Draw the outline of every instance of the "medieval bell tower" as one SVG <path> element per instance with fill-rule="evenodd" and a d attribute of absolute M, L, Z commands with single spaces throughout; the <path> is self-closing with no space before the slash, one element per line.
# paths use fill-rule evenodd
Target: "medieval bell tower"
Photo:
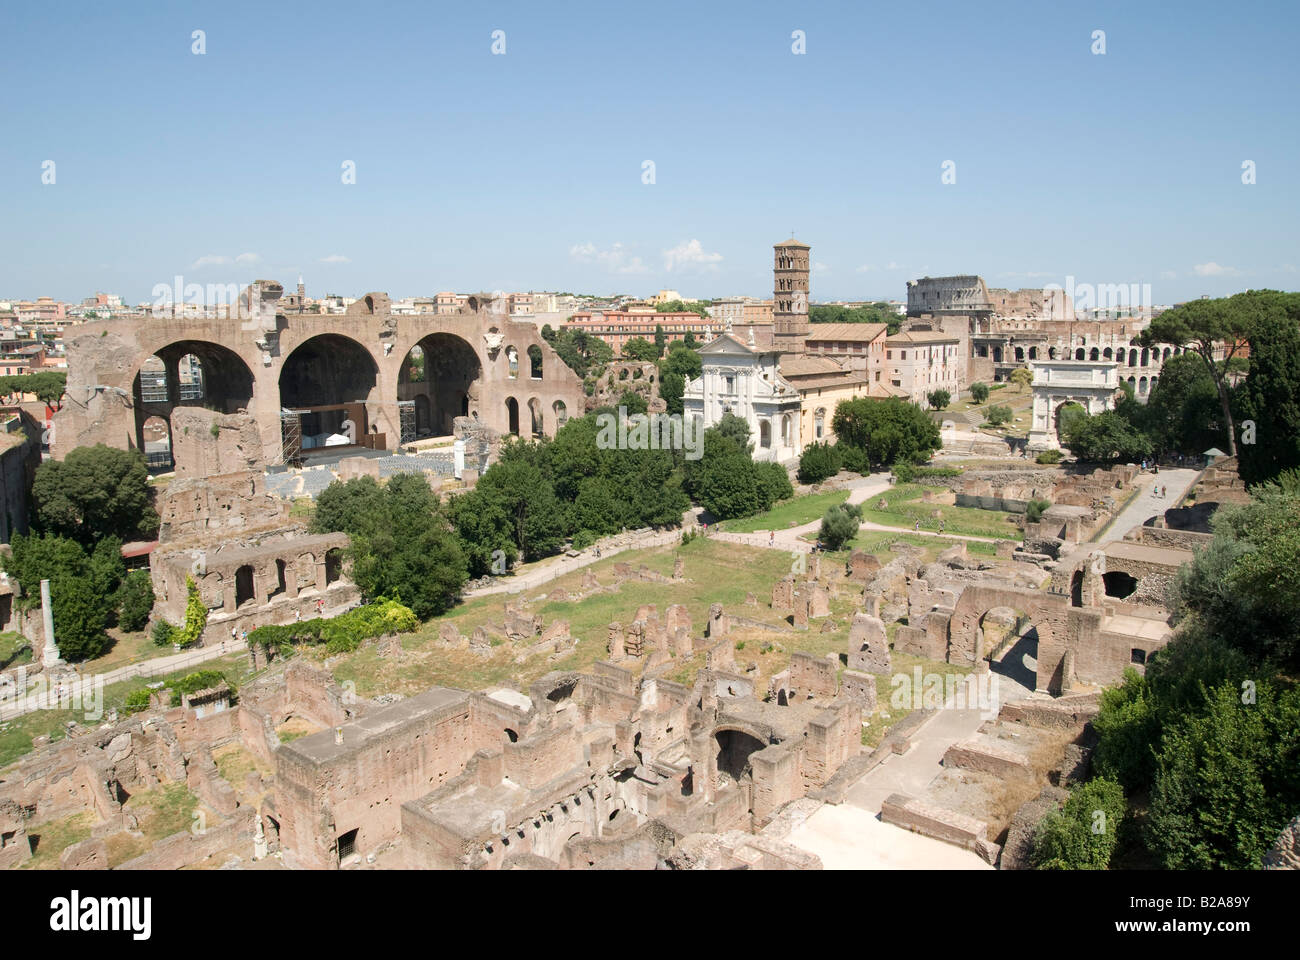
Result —
<path fill-rule="evenodd" d="M 774 246 L 774 272 L 773 335 L 776 348 L 785 352 L 802 352 L 809 329 L 809 267 L 810 247 L 792 238 Z"/>

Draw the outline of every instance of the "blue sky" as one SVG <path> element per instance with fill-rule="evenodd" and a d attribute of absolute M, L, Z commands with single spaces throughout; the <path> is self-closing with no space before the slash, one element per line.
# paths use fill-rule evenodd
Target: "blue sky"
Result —
<path fill-rule="evenodd" d="M 909 277 L 980 272 L 991 286 L 1150 282 L 1157 304 L 1260 287 L 1300 288 L 1300 137 L 1295 98 L 1300 88 L 1300 3 L 805 3 L 324 3 L 6 3 L 0 17 L 6 50 L 0 62 L 0 295 L 78 298 L 103 289 L 139 302 L 176 275 L 200 284 L 305 278 L 310 295 L 384 290 L 395 296 L 486 289 L 651 293 L 666 286 L 690 296 L 771 295 L 772 245 L 793 233 L 812 246 L 814 299 L 904 296 Z M 1093 30 L 1105 30 L 1105 55 L 1092 54 Z M 206 53 L 192 54 L 192 31 L 205 31 Z M 792 31 L 805 31 L 806 54 L 792 53 Z M 493 30 L 505 31 L 505 55 L 492 54 Z M 1255 162 L 1256 184 L 1241 183 L 1244 160 Z M 341 183 L 343 162 L 355 162 L 356 183 Z M 940 183 L 944 161 L 955 164 L 956 183 Z M 45 160 L 55 161 L 55 184 L 41 183 Z M 645 160 L 654 161 L 654 184 L 642 183 Z"/>

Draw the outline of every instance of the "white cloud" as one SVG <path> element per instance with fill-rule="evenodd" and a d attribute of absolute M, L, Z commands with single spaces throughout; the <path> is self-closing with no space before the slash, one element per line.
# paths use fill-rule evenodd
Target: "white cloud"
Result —
<path fill-rule="evenodd" d="M 824 276 L 829 274 L 831 271 L 829 266 L 821 262 L 813 262 L 811 266 L 811 272 L 819 274 Z"/>
<path fill-rule="evenodd" d="M 342 263 L 349 263 L 350 259 L 344 255 L 338 254 L 334 254 L 319 259 L 318 262 L 331 264 Z"/>
<path fill-rule="evenodd" d="M 860 274 L 863 273 L 872 272 L 878 268 L 873 265 L 869 264 L 865 264 L 856 268 L 855 272 Z"/>
<path fill-rule="evenodd" d="M 1194 272 L 1199 276 L 1205 277 L 1226 276 L 1234 276 L 1240 273 L 1236 268 L 1220 265 L 1213 261 L 1202 264 L 1193 265 Z"/>
<path fill-rule="evenodd" d="M 610 272 L 625 274 L 648 272 L 640 257 L 630 255 L 622 243 L 616 242 L 607 250 L 600 250 L 591 241 L 571 246 L 569 253 L 572 260 L 581 263 L 593 263 Z"/>
<path fill-rule="evenodd" d="M 665 270 L 670 272 L 679 267 L 688 266 L 694 266 L 712 270 L 723 258 L 721 254 L 705 252 L 700 242 L 696 238 L 679 244 L 675 247 L 663 252 L 665 264 Z"/>
<path fill-rule="evenodd" d="M 900 270 L 904 268 L 899 264 L 891 260 L 884 269 L 893 271 L 894 270 Z"/>
<path fill-rule="evenodd" d="M 229 264 L 231 262 L 230 258 L 222 255 L 206 255 L 201 257 L 192 264 L 190 269 L 197 269 L 208 266 Z"/>
<path fill-rule="evenodd" d="M 252 264 L 260 261 L 261 257 L 257 254 L 253 253 L 243 253 L 234 258 L 235 262 L 239 264 Z"/>

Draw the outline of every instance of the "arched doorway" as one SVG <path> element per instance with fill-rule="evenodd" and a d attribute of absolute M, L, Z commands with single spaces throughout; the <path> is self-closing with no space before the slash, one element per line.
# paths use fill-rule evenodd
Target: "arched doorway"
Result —
<path fill-rule="evenodd" d="M 423 337 L 408 353 L 399 371 L 398 401 L 415 401 L 417 437 L 450 436 L 454 430 L 454 419 L 458 416 L 467 416 L 472 405 L 477 403 L 481 368 L 478 356 L 469 343 L 455 334 L 435 333 Z"/>
<path fill-rule="evenodd" d="M 1056 432 L 1058 439 L 1064 436 L 1064 432 L 1071 421 L 1086 414 L 1086 409 L 1076 401 L 1066 401 L 1058 406 L 1054 415 Z"/>
<path fill-rule="evenodd" d="M 508 397 L 505 402 L 507 412 L 508 432 L 517 436 L 519 433 L 519 408 L 518 401 L 513 397 Z"/>
<path fill-rule="evenodd" d="M 312 449 L 347 446 L 351 443 L 374 447 L 379 443 L 370 426 L 367 404 L 373 400 L 378 380 L 378 367 L 370 353 L 356 341 L 338 334 L 321 334 L 303 342 L 285 359 L 279 379 L 281 407 L 298 413 L 301 426 L 301 447 L 304 452 Z"/>
<path fill-rule="evenodd" d="M 144 431 L 145 422 L 156 416 L 170 424 L 171 413 L 177 406 L 199 406 L 222 413 L 233 413 L 250 408 L 254 390 L 254 379 L 251 369 L 237 353 L 222 345 L 205 341 L 183 340 L 163 346 L 142 362 L 133 380 L 133 392 L 137 449 L 146 451 Z M 169 443 L 169 456 L 174 462 L 175 444 Z"/>
<path fill-rule="evenodd" d="M 171 439 L 171 428 L 167 419 L 158 415 L 151 415 L 142 424 L 142 448 L 149 471 L 168 471 L 174 467 Z"/>

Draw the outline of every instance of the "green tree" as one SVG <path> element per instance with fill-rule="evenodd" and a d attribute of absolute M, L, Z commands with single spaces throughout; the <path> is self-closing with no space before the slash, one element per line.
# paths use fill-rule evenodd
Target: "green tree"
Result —
<path fill-rule="evenodd" d="M 622 357 L 627 360 L 645 362 L 652 362 L 658 359 L 659 353 L 654 344 L 641 337 L 635 337 L 628 340 L 623 346 L 621 352 Z"/>
<path fill-rule="evenodd" d="M 26 536 L 16 532 L 11 539 L 11 553 L 0 556 L 6 573 L 17 580 L 20 588 L 20 596 L 26 607 L 40 602 L 40 580 L 55 581 L 66 578 L 85 578 L 88 568 L 88 557 L 79 543 L 67 538 L 50 534 Z"/>
<path fill-rule="evenodd" d="M 941 447 L 939 427 L 919 406 L 897 398 L 879 400 L 860 397 L 838 403 L 831 425 L 837 437 L 837 446 L 857 448 L 871 465 L 886 466 L 899 462 L 922 463 L 928 460 L 933 452 Z M 843 464 L 851 469 L 856 469 L 845 452 L 841 451 Z"/>
<path fill-rule="evenodd" d="M 1032 385 L 1033 377 L 1032 371 L 1027 367 L 1021 367 L 1012 371 L 1008 378 L 1010 383 L 1014 384 L 1021 390 L 1027 389 Z"/>
<path fill-rule="evenodd" d="M 107 608 L 101 596 L 96 593 L 93 584 L 86 578 L 73 576 L 60 579 L 51 584 L 51 598 L 56 641 L 62 658 L 74 662 L 92 659 L 100 655 L 109 645 L 109 639 L 105 631 Z"/>
<path fill-rule="evenodd" d="M 828 509 L 823 516 L 818 536 L 825 547 L 831 550 L 838 550 L 855 537 L 860 527 L 860 521 L 846 510 L 843 505 L 837 505 Z"/>
<path fill-rule="evenodd" d="M 828 443 L 816 442 L 807 446 L 801 454 L 798 475 L 799 482 L 808 485 L 820 483 L 839 472 L 841 468 L 841 461 L 838 449 Z"/>
<path fill-rule="evenodd" d="M 312 526 L 315 532 L 345 532 L 352 541 L 348 551 L 352 566 L 352 578 L 367 599 L 398 598 L 422 620 L 443 613 L 455 602 L 469 575 L 464 552 L 439 501 L 422 475 L 400 474 L 389 479 L 382 487 L 367 477 L 330 485 L 318 498 Z"/>
<path fill-rule="evenodd" d="M 119 605 L 118 624 L 121 629 L 128 632 L 142 630 L 147 624 L 155 602 L 152 581 L 148 569 L 136 569 L 128 574 L 119 591 Z"/>
<path fill-rule="evenodd" d="M 988 408 L 985 415 L 988 422 L 994 426 L 1000 426 L 1009 422 L 1014 418 L 1014 413 L 1009 406 L 1001 405 L 995 405 Z"/>
<path fill-rule="evenodd" d="M 1149 437 L 1139 431 L 1117 411 L 1109 410 L 1095 415 L 1082 415 L 1062 420 L 1062 442 L 1079 459 L 1098 462 L 1135 461 L 1150 456 L 1154 447 Z"/>
<path fill-rule="evenodd" d="M 530 562 L 557 552 L 564 540 L 563 511 L 551 484 L 538 467 L 531 463 L 502 461 L 491 467 L 479 481 L 478 486 L 497 493 L 510 521 L 514 542 L 524 560 Z"/>
<path fill-rule="evenodd" d="M 63 461 L 49 460 L 37 468 L 32 489 L 38 523 L 42 529 L 90 545 L 107 536 L 114 535 L 126 540 L 152 536 L 158 526 L 158 517 L 152 505 L 147 471 L 143 457 L 138 451 L 125 451 L 99 444 L 93 447 L 77 447 Z"/>
<path fill-rule="evenodd" d="M 748 422 L 743 418 L 731 413 L 725 413 L 715 426 L 709 429 L 716 430 L 720 436 L 729 440 L 744 452 L 752 450 L 750 443 L 750 428 Z"/>
<path fill-rule="evenodd" d="M 937 410 L 941 410 L 947 407 L 951 400 L 951 393 L 944 389 L 938 389 L 927 394 L 927 400 L 931 408 Z"/>
<path fill-rule="evenodd" d="M 654 338 L 654 343 L 657 353 L 657 358 L 663 358 L 667 342 L 667 338 L 662 324 L 656 324 Z"/>
<path fill-rule="evenodd" d="M 1253 436 L 1245 435 L 1238 451 L 1240 477 L 1250 486 L 1271 480 L 1284 471 L 1300 467 L 1300 305 L 1300 294 L 1287 295 L 1278 309 L 1269 311 L 1255 324 L 1251 334 L 1250 372 L 1235 396 L 1239 420 L 1253 423 Z M 1159 386 L 1165 386 L 1163 373 Z"/>
<path fill-rule="evenodd" d="M 1217 387 L 1201 360 L 1192 353 L 1171 356 L 1162 366 L 1159 379 L 1145 406 L 1130 399 L 1121 404 L 1122 412 L 1135 426 L 1148 434 L 1158 450 L 1197 455 L 1219 443 L 1225 427 L 1222 422 Z"/>
<path fill-rule="evenodd" d="M 1185 714 L 1165 728 L 1158 753 L 1146 833 L 1148 845 L 1168 869 L 1255 869 L 1285 824 L 1300 810 L 1300 689 L 1281 690 L 1267 680 L 1256 685 L 1250 698 L 1238 684 L 1225 683 L 1208 692 L 1205 712 Z"/>
<path fill-rule="evenodd" d="M 666 412 L 670 414 L 680 414 L 684 413 L 683 402 L 683 394 L 687 384 L 702 375 L 702 360 L 698 352 L 690 348 L 682 341 L 676 341 L 669 346 L 667 354 L 660 362 L 659 394 L 666 404 Z"/>
<path fill-rule="evenodd" d="M 762 509 L 769 509 L 772 504 L 782 500 L 788 499 L 794 495 L 794 491 L 787 469 L 778 463 L 767 461 L 755 463 L 759 485 L 767 505 Z"/>
<path fill-rule="evenodd" d="M 514 526 L 507 511 L 508 501 L 498 488 L 476 488 L 470 492 L 452 496 L 448 509 L 467 564 L 469 577 L 480 577 L 490 574 L 503 575 L 517 560 L 519 552 L 514 533 Z"/>
<path fill-rule="evenodd" d="M 648 413 L 648 403 L 644 396 L 629 388 L 623 391 L 618 401 L 618 405 L 626 410 L 627 414 L 631 415 Z"/>
<path fill-rule="evenodd" d="M 1261 318 L 1271 318 L 1287 311 L 1287 296 L 1273 291 L 1249 291 L 1227 298 L 1194 300 L 1158 314 L 1141 334 L 1139 340 L 1143 348 L 1163 344 L 1189 347 L 1202 361 L 1216 388 L 1225 429 L 1223 435 L 1230 456 L 1237 453 L 1235 426 L 1230 400 L 1229 368 L 1232 360 L 1240 354 Z M 1215 356 L 1220 350 L 1223 354 L 1223 364 Z"/>
<path fill-rule="evenodd" d="M 657 308 L 658 312 L 665 313 L 673 313 L 692 312 L 706 319 L 709 315 L 708 309 L 710 303 L 706 301 L 696 301 L 688 303 L 679 299 L 661 303 Z"/>
<path fill-rule="evenodd" d="M 737 445 L 735 441 L 716 427 L 705 431 L 702 458 L 691 465 L 690 480 L 693 497 L 717 520 L 751 516 L 770 507 L 771 501 L 762 485 L 759 474 L 748 452 Z"/>
<path fill-rule="evenodd" d="M 970 391 L 972 399 L 977 403 L 982 404 L 987 401 L 990 391 L 988 385 L 982 382 L 976 382 L 971 384 Z"/>

